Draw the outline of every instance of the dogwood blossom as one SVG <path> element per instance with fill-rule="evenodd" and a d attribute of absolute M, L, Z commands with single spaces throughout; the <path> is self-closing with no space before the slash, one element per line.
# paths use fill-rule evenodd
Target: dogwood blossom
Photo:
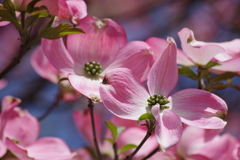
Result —
<path fill-rule="evenodd" d="M 159 57 L 150 70 L 147 83 L 148 89 L 147 91 L 133 72 L 125 68 L 119 68 L 111 70 L 106 74 L 100 88 L 100 95 L 104 104 L 110 112 L 122 118 L 136 120 L 142 115 L 146 113 L 152 113 L 156 120 L 155 132 L 157 140 L 162 147 L 166 149 L 176 144 L 180 139 L 182 132 L 182 123 L 202 128 L 209 128 L 216 129 L 223 128 L 227 123 L 221 119 L 226 115 L 227 109 L 226 103 L 219 97 L 211 93 L 202 90 L 194 89 L 188 89 L 180 91 L 172 95 L 170 95 L 178 80 L 178 75 L 176 61 L 176 54 L 177 50 L 173 38 L 168 38 L 169 44 L 161 56 Z"/>
<path fill-rule="evenodd" d="M 147 43 L 139 41 L 135 41 L 127 43 L 127 38 L 124 29 L 117 23 L 110 19 L 105 19 L 101 20 L 94 17 L 87 17 L 82 19 L 79 27 L 86 32 L 83 34 L 68 35 L 66 44 L 67 44 L 66 48 L 62 39 L 52 40 L 42 39 L 42 49 L 51 64 L 62 72 L 68 74 L 69 81 L 73 88 L 81 93 L 95 102 L 100 102 L 99 89 L 101 83 L 106 72 L 114 68 L 123 67 L 129 68 L 143 81 L 145 81 L 148 72 L 152 63 L 153 59 Z"/>

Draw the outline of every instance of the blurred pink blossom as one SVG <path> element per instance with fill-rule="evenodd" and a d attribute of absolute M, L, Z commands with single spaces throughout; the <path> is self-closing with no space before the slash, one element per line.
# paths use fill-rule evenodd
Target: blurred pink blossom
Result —
<path fill-rule="evenodd" d="M 3 157 L 7 150 L 8 149 L 14 155 L 22 160 L 37 160 L 41 159 L 62 160 L 71 159 L 75 154 L 70 152 L 69 148 L 64 141 L 58 138 L 52 137 L 47 137 L 37 140 L 40 128 L 38 120 L 30 114 L 25 110 L 21 110 L 21 108 L 16 106 L 22 101 L 20 99 L 16 99 L 9 96 L 5 96 L 2 102 L 2 112 L 0 116 L 0 157 Z"/>

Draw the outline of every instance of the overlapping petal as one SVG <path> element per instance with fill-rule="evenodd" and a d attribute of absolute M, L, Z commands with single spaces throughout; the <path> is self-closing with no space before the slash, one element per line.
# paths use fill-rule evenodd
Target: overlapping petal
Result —
<path fill-rule="evenodd" d="M 225 72 L 236 72 L 240 74 L 240 56 L 229 60 L 228 61 L 220 62 L 220 66 L 215 66 L 209 69 L 213 72 L 219 74 L 221 74 Z"/>
<path fill-rule="evenodd" d="M 68 35 L 67 42 L 67 47 L 75 62 L 75 63 L 79 63 L 80 66 L 84 66 L 84 64 L 93 61 L 97 62 L 104 68 L 110 64 L 116 57 L 116 55 L 121 48 L 127 43 L 127 39 L 126 34 L 123 28 L 118 24 L 114 21 L 110 19 L 105 19 L 101 20 L 94 17 L 87 17 L 81 20 L 81 24 L 78 26 L 87 34 L 76 34 Z"/>
<path fill-rule="evenodd" d="M 161 56 L 164 51 L 167 47 L 169 43 L 164 39 L 159 38 L 155 37 L 150 37 L 152 38 L 147 39 L 146 42 L 150 47 L 149 51 L 150 50 L 152 52 L 154 60 L 158 60 L 156 59 Z"/>
<path fill-rule="evenodd" d="M 190 125 L 202 128 L 211 129 L 219 129 L 223 128 L 226 124 L 227 123 L 220 118 L 224 118 L 227 112 L 227 105 L 222 99 L 215 95 L 206 91 L 194 89 L 185 89 L 187 90 L 183 90 L 176 93 L 171 96 L 172 106 L 172 111 L 173 111 L 181 117 L 182 122 L 188 124 L 186 125 Z"/>
<path fill-rule="evenodd" d="M 205 65 L 215 56 L 220 53 L 221 53 L 225 52 L 224 48 L 221 47 L 217 45 L 211 44 L 207 44 L 203 42 L 196 41 L 194 37 L 193 33 L 190 29 L 186 28 L 183 28 L 178 34 L 180 38 L 181 42 L 182 49 L 188 57 L 189 57 L 197 64 L 201 65 Z"/>
<path fill-rule="evenodd" d="M 102 78 L 90 78 L 83 76 L 79 76 L 74 74 L 70 74 L 69 76 L 68 74 L 68 78 L 71 85 L 76 91 L 81 91 L 81 95 L 82 94 L 96 102 L 101 102 L 99 92 L 100 83 L 102 82 Z"/>
<path fill-rule="evenodd" d="M 42 39 L 42 49 L 44 53 L 49 60 L 53 66 L 60 70 L 60 71 L 70 73 L 74 73 L 74 64 L 73 60 L 65 46 L 63 42 L 62 38 L 61 38 L 54 40 Z"/>
<path fill-rule="evenodd" d="M 78 25 L 80 23 L 80 19 L 81 19 L 87 16 L 87 8 L 86 3 L 82 0 L 71 0 L 73 1 L 69 0 L 71 1 L 66 1 L 66 3 L 68 7 L 71 18 L 72 23 L 76 25 Z"/>
<path fill-rule="evenodd" d="M 163 149 L 167 149 L 172 146 L 176 144 L 179 141 L 182 134 L 182 123 L 180 117 L 172 111 L 167 109 L 166 109 L 161 112 L 160 111 L 160 107 L 159 105 L 155 105 L 152 109 L 152 113 L 156 120 L 155 132 L 157 140 L 160 145 Z"/>
<path fill-rule="evenodd" d="M 140 115 L 146 113 L 146 108 L 148 105 L 147 100 L 150 96 L 144 87 L 140 82 L 138 78 L 134 76 L 133 72 L 131 70 L 124 68 L 115 68 L 117 69 L 113 69 L 106 73 L 106 74 L 100 88 L 100 95 L 103 102 L 108 109 L 110 111 L 114 114 L 122 118 L 136 120 L 138 119 Z"/>
<path fill-rule="evenodd" d="M 122 68 L 120 67 L 128 68 L 133 71 L 136 76 L 139 77 L 141 82 L 146 81 L 148 73 L 152 65 L 153 61 L 153 57 L 151 51 L 149 50 L 150 46 L 146 43 L 141 41 L 132 41 L 125 45 L 118 53 L 115 61 L 107 67 L 105 71 L 107 71 L 114 68 Z"/>
<path fill-rule="evenodd" d="M 178 69 L 176 63 L 176 46 L 175 41 L 171 38 L 169 38 L 168 41 L 169 41 L 169 45 L 168 46 L 164 51 L 161 57 L 159 57 L 152 67 L 148 75 L 148 85 L 149 91 L 151 95 L 158 94 L 159 94 L 163 95 L 167 97 L 176 85 L 178 78 Z"/>

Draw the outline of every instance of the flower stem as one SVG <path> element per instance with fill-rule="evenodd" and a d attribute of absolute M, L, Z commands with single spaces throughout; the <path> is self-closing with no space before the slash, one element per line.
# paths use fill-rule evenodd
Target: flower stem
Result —
<path fill-rule="evenodd" d="M 201 79 L 202 74 L 201 67 L 198 67 L 198 78 L 199 76 L 198 85 L 198 89 L 203 89 L 202 84 L 202 77 Z"/>
<path fill-rule="evenodd" d="M 94 110 L 94 105 L 91 99 L 88 99 L 89 101 L 88 107 L 90 111 L 91 119 L 92 128 L 93 134 L 93 139 L 95 147 L 97 154 L 99 160 L 102 160 L 102 158 L 98 144 L 96 135 L 95 124 L 94 117 L 94 113 L 93 108 Z"/>
<path fill-rule="evenodd" d="M 153 127 L 151 124 L 149 127 L 148 125 L 148 130 L 144 138 L 138 146 L 131 155 L 128 156 L 124 159 L 127 160 L 131 160 L 133 157 L 140 149 L 150 136 L 152 135 Z"/>
<path fill-rule="evenodd" d="M 117 148 L 117 144 L 116 141 L 113 145 L 114 155 L 114 160 L 118 160 Z"/>

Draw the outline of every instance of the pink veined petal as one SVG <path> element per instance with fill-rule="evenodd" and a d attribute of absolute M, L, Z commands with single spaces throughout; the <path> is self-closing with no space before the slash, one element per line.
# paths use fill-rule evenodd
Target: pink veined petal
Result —
<path fill-rule="evenodd" d="M 202 155 L 196 154 L 192 155 L 188 156 L 187 155 L 186 160 L 212 160 L 214 159 L 210 159 Z"/>
<path fill-rule="evenodd" d="M 226 122 L 222 120 L 225 116 L 227 112 L 227 106 L 225 102 L 219 97 L 213 94 L 206 91 L 195 89 L 187 89 L 180 91 L 172 95 L 170 99 L 172 99 L 172 109 L 175 113 L 179 115 L 183 123 L 193 126 L 208 129 L 219 129 L 223 128 L 226 124 Z"/>
<path fill-rule="evenodd" d="M 220 53 L 221 53 L 225 52 L 224 48 L 221 47 L 217 45 L 204 43 L 201 43 L 195 40 L 193 33 L 190 29 L 186 28 L 184 28 L 177 34 L 179 35 L 182 47 L 182 49 L 186 54 L 189 57 L 197 64 L 201 65 L 205 65 L 215 56 Z"/>
<path fill-rule="evenodd" d="M 8 149 L 18 158 L 22 160 L 36 160 L 32 157 L 29 157 L 27 154 L 27 150 L 23 148 L 17 144 L 13 142 L 13 141 L 8 138 L 6 138 L 6 142 L 5 142 Z"/>
<path fill-rule="evenodd" d="M 240 39 L 234 39 L 234 40 L 226 42 L 216 43 L 212 43 L 218 45 L 224 48 L 227 54 L 228 54 L 232 57 L 240 56 Z"/>
<path fill-rule="evenodd" d="M 53 137 L 46 137 L 38 140 L 33 144 L 32 145 L 27 147 L 28 156 L 30 157 L 34 157 L 36 160 L 40 159 L 38 160 L 69 160 L 73 158 L 76 154 L 77 153 L 72 153 L 67 145 L 62 139 Z"/>
<path fill-rule="evenodd" d="M 156 138 L 161 147 L 166 150 L 174 145 L 180 140 L 182 133 L 182 123 L 180 117 L 172 111 L 167 109 L 164 109 L 161 114 L 160 111 L 160 107 L 159 105 L 155 105 L 152 109 L 152 113 L 156 120 L 155 133 Z"/>
<path fill-rule="evenodd" d="M 184 129 L 182 136 L 178 144 L 177 145 L 177 152 L 183 156 L 186 157 L 189 155 L 193 154 L 196 150 L 206 145 L 206 143 L 210 141 L 211 140 L 223 130 L 221 129 L 206 129 L 198 128 L 191 126 L 187 126 L 186 129 Z"/>
<path fill-rule="evenodd" d="M 115 68 L 117 69 L 113 69 L 106 73 L 103 82 L 100 87 L 100 95 L 103 102 L 107 109 L 114 114 L 119 117 L 127 119 L 138 120 L 138 119 L 142 114 L 146 113 L 148 104 L 147 100 L 150 96 L 144 87 L 140 82 L 139 79 L 135 76 L 131 70 L 124 68 Z"/>
<path fill-rule="evenodd" d="M 87 97 L 91 99 L 95 102 L 99 102 L 101 101 L 99 93 L 99 88 L 102 81 L 102 78 L 89 78 L 84 76 L 72 75 L 68 75 L 68 78 L 71 85 L 74 89 L 82 94 Z"/>
<path fill-rule="evenodd" d="M 3 143 L 0 139 L 0 158 L 4 156 L 6 154 L 7 150 L 6 145 L 5 147 L 5 143 L 4 145 Z"/>
<path fill-rule="evenodd" d="M 115 58 L 118 52 L 127 42 L 126 34 L 122 26 L 110 19 L 105 19 L 101 20 L 94 17 L 87 17 L 82 19 L 79 27 L 86 33 L 82 34 L 76 34 L 68 35 L 67 40 L 67 47 L 74 60 L 76 64 L 77 62 L 80 66 L 84 66 L 84 64 L 92 61 L 96 61 L 101 65 L 103 69 L 111 63 Z"/>
<path fill-rule="evenodd" d="M 85 112 L 79 112 L 81 111 L 76 112 L 75 111 L 73 115 L 74 121 L 76 126 L 79 131 L 91 146 L 94 146 L 92 130 L 91 126 L 91 122 L 90 111 L 88 110 L 83 111 Z M 99 116 L 95 113 L 94 112 L 95 127 L 96 131 L 96 135 L 99 142 L 100 142 L 101 136 L 101 121 Z M 99 146 L 101 146 L 101 143 L 99 143 Z"/>
<path fill-rule="evenodd" d="M 74 63 L 72 58 L 69 54 L 63 42 L 62 38 L 61 38 L 54 40 L 42 39 L 42 49 L 45 55 L 48 59 L 51 64 L 62 72 L 70 73 L 74 73 L 73 69 L 74 67 Z"/>
<path fill-rule="evenodd" d="M 2 101 L 2 111 L 0 119 L 0 139 L 4 138 L 3 137 L 4 129 L 11 114 L 16 106 L 20 103 L 21 103 L 21 100 L 17 98 L 14 98 L 10 96 L 5 96 Z"/>
<path fill-rule="evenodd" d="M 34 51 L 31 58 L 31 63 L 36 72 L 42 77 L 54 83 L 58 83 L 59 79 L 60 71 L 55 68 L 49 61 L 44 54 L 42 50 L 41 45 L 34 50 Z"/>
<path fill-rule="evenodd" d="M 73 24 L 78 25 L 80 23 L 80 19 L 81 19 L 87 16 L 87 7 L 85 2 L 83 1 L 66 1 L 66 3 L 68 7 L 71 17 L 71 20 Z"/>
<path fill-rule="evenodd" d="M 148 82 L 147 82 L 150 94 L 150 95 L 159 94 L 163 95 L 167 97 L 176 85 L 178 78 L 178 70 L 176 62 L 176 46 L 175 41 L 171 38 L 169 38 L 169 44 L 168 46 L 163 53 L 161 57 L 159 57 L 157 61 L 154 63 L 149 73 L 148 78 Z"/>
<path fill-rule="evenodd" d="M 215 66 L 211 68 L 210 67 L 210 71 L 215 73 L 220 74 L 227 72 L 236 72 L 240 74 L 240 57 L 235 57 L 237 58 L 234 58 L 230 60 L 224 62 L 220 62 L 221 65 L 219 66 Z"/>
<path fill-rule="evenodd" d="M 160 57 L 164 51 L 167 47 L 169 43 L 164 39 L 159 38 L 155 37 L 150 37 L 152 38 L 148 38 L 146 41 L 146 42 L 150 47 L 150 51 L 151 51 L 153 55 L 154 61 L 156 61 L 158 57 Z"/>
<path fill-rule="evenodd" d="M 228 134 L 226 134 L 224 135 L 215 137 L 213 140 L 208 143 L 203 147 L 195 151 L 193 154 L 197 154 L 205 156 L 212 160 L 238 160 L 237 155 L 234 155 L 233 152 L 236 146 L 237 142 L 237 140 L 232 136 Z"/>
<path fill-rule="evenodd" d="M 182 50 L 178 49 L 177 52 L 177 64 L 179 64 L 189 66 L 194 66 L 195 64 L 194 63 Z"/>
<path fill-rule="evenodd" d="M 4 131 L 4 138 L 7 137 L 13 140 L 18 141 L 21 146 L 25 146 L 23 147 L 30 145 L 35 142 L 38 136 L 40 128 L 38 120 L 36 118 L 29 114 L 29 112 L 25 110 L 21 110 L 19 107 L 15 107 L 13 112 L 9 113 L 9 117 L 6 125 Z"/>
<path fill-rule="evenodd" d="M 132 127 L 136 127 L 137 125 L 137 121 L 135 120 L 122 119 L 122 118 L 115 116 L 113 116 L 110 120 L 110 122 L 117 126 L 121 126 L 125 127 L 125 129 L 131 128 Z M 140 126 L 139 124 L 139 128 L 143 128 L 143 129 L 147 128 L 145 126 L 141 127 Z"/>
<path fill-rule="evenodd" d="M 133 71 L 134 73 L 140 80 L 142 82 L 146 81 L 148 73 L 150 69 L 153 62 L 153 57 L 150 50 L 148 49 L 150 48 L 148 44 L 144 42 L 140 41 L 132 41 L 127 44 L 121 49 L 117 55 L 116 60 L 106 68 L 105 72 L 111 69 L 116 68 L 127 68 Z"/>

